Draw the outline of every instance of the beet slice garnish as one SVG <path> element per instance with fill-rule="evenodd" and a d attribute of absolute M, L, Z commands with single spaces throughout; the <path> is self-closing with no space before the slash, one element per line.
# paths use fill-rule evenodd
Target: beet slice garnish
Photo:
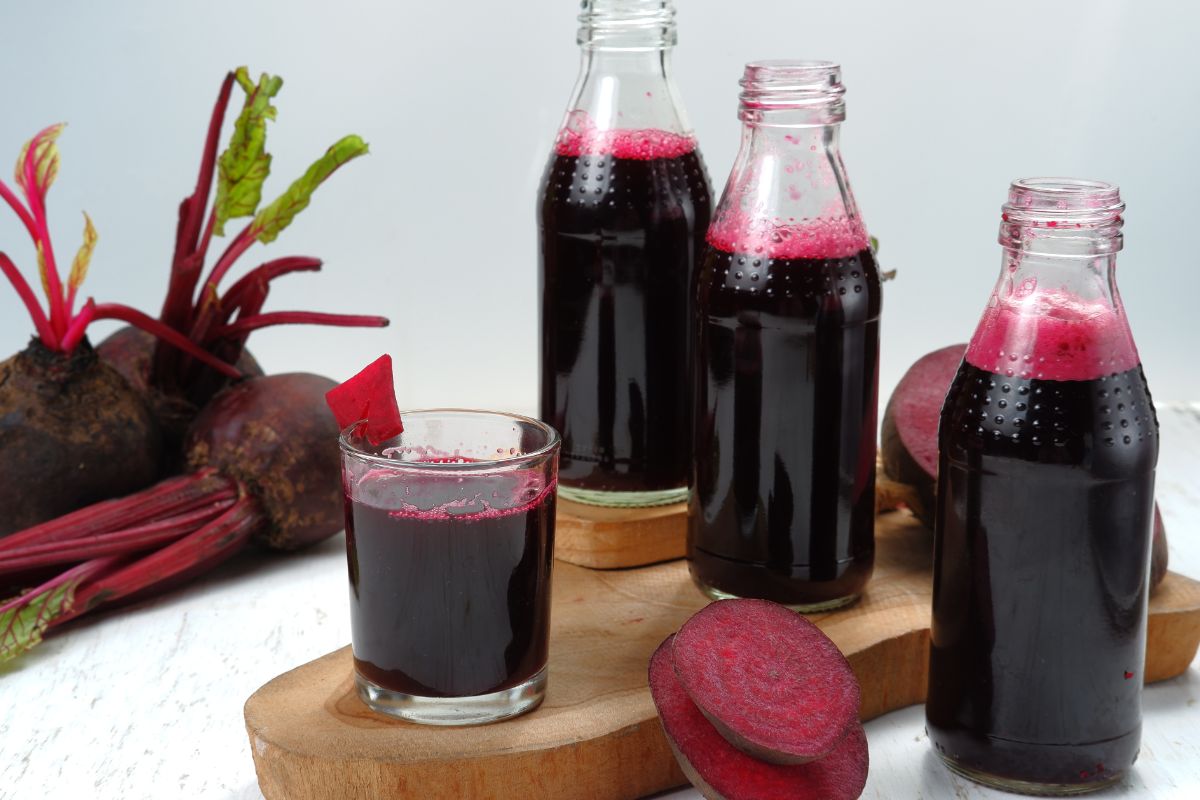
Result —
<path fill-rule="evenodd" d="M 706 798 L 720 798 L 726 800 L 852 800 L 860 796 L 865 785 L 869 766 L 869 755 L 864 730 L 857 720 L 830 753 L 818 760 L 796 765 L 778 765 L 759 760 L 734 747 L 720 734 L 690 698 L 677 678 L 672 662 L 673 635 L 662 643 L 651 659 L 649 671 L 650 690 L 668 741 L 684 773 Z"/>
<path fill-rule="evenodd" d="M 788 608 L 766 600 L 738 599 L 715 602 L 693 616 L 683 626 L 674 639 L 673 662 L 678 679 L 693 701 L 729 742 L 757 758 L 780 764 L 799 764 L 826 756 L 858 722 L 861 690 L 853 671 L 836 645 L 814 624 Z"/>
<path fill-rule="evenodd" d="M 391 356 L 385 353 L 354 376 L 326 393 L 325 398 L 341 429 L 361 421 L 366 423 L 362 432 L 373 446 L 402 433 L 404 429 L 396 399 Z"/>

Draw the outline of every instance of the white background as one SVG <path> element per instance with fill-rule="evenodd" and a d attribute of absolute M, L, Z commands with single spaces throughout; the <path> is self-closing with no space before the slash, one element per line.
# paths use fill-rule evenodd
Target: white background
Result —
<path fill-rule="evenodd" d="M 46 123 L 67 119 L 61 175 L 51 194 L 51 219 L 61 260 L 68 261 L 79 240 L 82 208 L 91 212 L 102 235 L 85 292 L 157 313 L 166 286 L 178 201 L 191 190 L 209 112 L 224 70 L 242 64 L 286 78 L 267 145 L 276 160 L 266 196 L 274 197 L 338 136 L 355 131 L 371 142 L 372 154 L 335 175 L 293 226 L 275 244 L 251 249 L 242 266 L 293 253 L 322 256 L 327 272 L 287 277 L 277 285 L 267 307 L 386 313 L 394 322 L 388 331 L 275 330 L 254 334 L 251 347 L 270 371 L 308 370 L 343 379 L 385 349 L 395 356 L 401 406 L 484 405 L 532 412 L 537 402 L 535 197 L 538 181 L 577 72 L 576 2 L 568 0 L 505 2 L 76 2 L 0 5 L 0 164 L 10 163 L 27 137 Z M 999 268 L 998 217 L 1008 182 L 1014 177 L 1055 173 L 1118 181 L 1129 207 L 1119 280 L 1155 397 L 1160 403 L 1200 398 L 1194 350 L 1200 262 L 1194 243 L 1200 219 L 1200 46 L 1200 5 L 1174 2 L 845 2 L 680 0 L 676 77 L 719 193 L 737 145 L 736 83 L 745 60 L 774 57 L 821 57 L 841 61 L 849 98 L 842 150 L 867 226 L 881 241 L 881 262 L 900 276 L 886 288 L 881 398 L 920 353 L 969 337 Z M 21 348 L 32 328 L 13 293 L 0 286 L 0 354 Z M 0 207 L 0 247 L 33 275 L 33 250 L 12 215 Z"/>

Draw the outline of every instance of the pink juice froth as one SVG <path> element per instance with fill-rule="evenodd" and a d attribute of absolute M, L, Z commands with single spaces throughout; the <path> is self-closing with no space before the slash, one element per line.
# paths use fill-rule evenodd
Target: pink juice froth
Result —
<path fill-rule="evenodd" d="M 655 129 L 599 129 L 586 117 L 582 122 L 563 128 L 556 138 L 556 155 L 574 157 L 584 155 L 609 155 L 619 159 L 646 160 L 681 157 L 697 149 L 694 136 Z"/>
<path fill-rule="evenodd" d="M 814 259 L 843 258 L 855 255 L 869 247 L 869 238 L 860 218 L 842 215 L 800 220 L 761 219 L 740 211 L 721 213 L 709 228 L 706 239 L 710 245 L 724 252 L 747 253 L 782 259 Z"/>
<path fill-rule="evenodd" d="M 966 361 L 979 368 L 996 374 L 1057 381 L 1088 380 L 1133 369 L 1141 363 L 1124 315 L 1103 300 L 1087 300 L 1062 291 L 1036 291 L 1020 297 L 993 300 L 985 312 L 967 350 Z"/>

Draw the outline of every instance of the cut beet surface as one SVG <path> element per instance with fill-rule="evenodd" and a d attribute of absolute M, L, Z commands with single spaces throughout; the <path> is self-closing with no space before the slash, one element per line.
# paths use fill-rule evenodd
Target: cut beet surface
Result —
<path fill-rule="evenodd" d="M 720 734 L 693 702 L 677 678 L 672 662 L 673 636 L 662 643 L 652 657 L 649 670 L 649 682 L 651 693 L 672 750 L 689 781 L 709 800 L 853 800 L 860 796 L 865 785 L 869 764 L 867 742 L 861 725 L 856 721 L 834 750 L 822 759 L 799 765 L 778 765 L 759 760 L 734 747 Z"/>
<path fill-rule="evenodd" d="M 938 460 L 938 430 L 940 411 L 946 394 L 963 358 L 967 344 L 956 344 L 937 350 L 922 357 L 907 370 L 892 395 L 885 410 L 881 428 L 881 456 L 884 473 L 891 480 L 913 487 L 919 500 L 910 510 L 927 525 L 932 525 L 933 502 Z"/>
<path fill-rule="evenodd" d="M 824 633 L 801 615 L 775 603 L 751 598 L 714 602 L 688 620 L 674 638 L 674 669 L 684 689 L 721 734 L 738 748 L 762 760 L 780 764 L 801 764 L 827 755 L 857 723 L 861 697 L 858 681 L 842 653 Z"/>
<path fill-rule="evenodd" d="M 391 356 L 385 354 L 370 364 L 353 377 L 326 393 L 326 400 L 336 419 L 339 427 L 343 429 L 359 421 L 367 421 L 364 433 L 370 444 L 377 444 L 404 432 L 395 393 Z"/>

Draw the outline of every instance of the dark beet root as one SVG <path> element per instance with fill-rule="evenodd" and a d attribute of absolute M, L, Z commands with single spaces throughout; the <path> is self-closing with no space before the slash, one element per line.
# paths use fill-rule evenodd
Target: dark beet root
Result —
<path fill-rule="evenodd" d="M 139 394 L 116 371 L 101 362 L 85 339 L 68 355 L 51 351 L 35 339 L 24 351 L 0 365 L 0 537 L 103 499 L 126 494 L 147 486 L 158 477 L 161 457 L 161 436 L 153 415 Z"/>
<path fill-rule="evenodd" d="M 337 424 L 324 402 L 324 395 L 337 384 L 332 380 L 313 374 L 291 373 L 259 377 L 235 385 L 218 394 L 195 419 L 186 439 L 187 462 L 192 469 L 214 466 L 221 474 L 244 483 L 261 504 L 271 524 L 256 535 L 260 542 L 276 550 L 293 550 L 320 541 L 341 530 L 344 523 Z M 286 427 L 279 424 L 281 419 L 287 419 Z"/>
<path fill-rule="evenodd" d="M 726 741 L 690 698 L 676 676 L 672 660 L 676 636 L 671 636 L 661 644 L 652 657 L 649 669 L 649 687 L 667 738 L 684 773 L 695 787 L 709 800 L 850 800 L 860 796 L 865 785 L 869 764 L 867 742 L 862 726 L 855 721 L 835 749 L 823 758 L 804 764 L 786 766 L 763 762 L 739 750 Z M 718 605 L 736 601 L 721 601 Z"/>
<path fill-rule="evenodd" d="M 739 599 L 714 602 L 689 619 L 674 638 L 674 668 L 682 687 L 723 737 L 752 757 L 778 764 L 800 764 L 821 758 L 832 751 L 851 727 L 857 725 L 861 696 L 857 679 L 841 651 L 819 628 L 799 614 L 769 600 Z"/>
<path fill-rule="evenodd" d="M 906 497 L 906 503 L 917 518 L 931 528 L 938 459 L 938 429 L 940 412 L 945 396 L 966 351 L 967 344 L 956 344 L 935 351 L 922 357 L 907 370 L 890 398 L 882 422 L 880 451 L 884 475 L 891 480 L 915 490 L 915 499 Z"/>
<path fill-rule="evenodd" d="M 128 326 L 118 330 L 103 340 L 95 349 L 101 359 L 118 372 L 136 389 L 142 393 L 158 421 L 169 454 L 179 454 L 186 431 L 200 409 L 221 389 L 230 384 L 230 379 L 207 367 L 201 367 L 203 381 L 196 382 L 209 388 L 202 394 L 164 391 L 151 379 L 150 371 L 158 340 L 152 335 L 138 328 Z M 243 350 L 235 366 L 243 376 L 248 378 L 264 375 L 263 370 L 248 350 Z"/>
<path fill-rule="evenodd" d="M 894 508 L 898 499 L 927 527 L 932 528 L 938 457 L 937 446 L 939 421 L 941 406 L 965 353 L 967 344 L 949 346 L 923 356 L 905 373 L 889 400 L 882 422 L 880 451 L 884 481 L 880 481 L 880 492 L 889 496 L 877 498 L 877 510 Z M 1161 516 L 1156 503 L 1151 558 L 1151 588 L 1157 587 L 1166 574 L 1168 559 L 1167 539 Z M 885 481 L 894 482 L 890 488 Z"/>

